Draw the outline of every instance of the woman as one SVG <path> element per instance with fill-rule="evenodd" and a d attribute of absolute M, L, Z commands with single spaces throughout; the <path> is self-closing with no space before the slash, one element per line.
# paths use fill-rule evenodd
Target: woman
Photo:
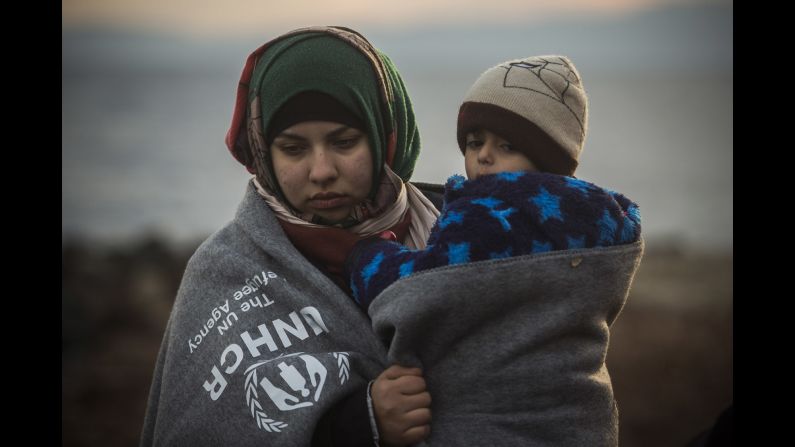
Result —
<path fill-rule="evenodd" d="M 225 140 L 232 153 L 254 176 L 233 221 L 204 241 L 188 263 L 168 324 L 157 362 L 140 445 L 373 445 L 373 441 L 401 445 L 419 442 L 429 435 L 430 399 L 420 369 L 386 365 L 386 349 L 374 335 L 368 318 L 353 301 L 343 276 L 343 263 L 352 246 L 361 238 L 389 231 L 411 247 L 422 248 L 439 211 L 427 196 L 408 182 L 419 152 L 419 137 L 407 92 L 392 62 L 356 32 L 342 27 L 315 27 L 293 31 L 265 44 L 249 56 L 240 81 L 232 126 Z"/>

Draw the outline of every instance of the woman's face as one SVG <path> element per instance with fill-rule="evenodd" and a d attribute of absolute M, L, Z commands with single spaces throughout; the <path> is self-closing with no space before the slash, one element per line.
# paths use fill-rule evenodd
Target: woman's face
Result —
<path fill-rule="evenodd" d="M 291 126 L 276 136 L 270 148 L 275 176 L 286 198 L 293 207 L 301 212 L 315 214 L 330 222 L 339 222 L 348 216 L 353 208 L 368 196 L 373 182 L 372 165 L 373 161 L 366 133 L 339 123 L 323 121 L 306 121 Z"/>
<path fill-rule="evenodd" d="M 508 141 L 489 131 L 481 129 L 468 133 L 466 137 L 465 164 L 466 173 L 469 179 L 474 179 L 480 176 L 502 172 L 533 171 L 539 171 L 523 153 L 513 149 Z"/>

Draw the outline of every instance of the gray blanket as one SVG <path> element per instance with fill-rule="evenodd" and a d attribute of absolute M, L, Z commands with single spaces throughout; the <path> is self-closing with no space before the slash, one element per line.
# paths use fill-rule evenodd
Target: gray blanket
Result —
<path fill-rule="evenodd" d="M 629 245 L 553 252 L 443 267 L 418 273 L 395 282 L 376 298 L 369 309 L 375 331 L 384 344 L 389 346 L 388 361 L 423 367 L 432 400 L 433 421 L 428 445 L 545 446 L 614 446 L 618 444 L 618 412 L 605 362 L 610 327 L 621 310 L 643 251 L 643 241 Z"/>
<path fill-rule="evenodd" d="M 250 184 L 233 221 L 205 241 L 190 260 L 170 316 L 156 365 L 141 440 L 141 446 L 308 446 L 317 422 L 328 408 L 387 367 L 386 341 L 391 342 L 390 360 L 424 366 L 433 401 L 432 445 L 616 445 L 616 415 L 609 379 L 603 364 L 608 335 L 607 328 L 621 309 L 643 245 L 548 253 L 434 269 L 397 281 L 375 300 L 370 310 L 378 337 L 373 334 L 370 322 L 352 300 L 294 249 L 268 207 Z"/>
<path fill-rule="evenodd" d="M 308 446 L 319 419 L 333 404 L 373 378 L 386 367 L 386 351 L 372 333 L 369 320 L 350 298 L 295 250 L 264 201 L 250 185 L 233 221 L 204 242 L 189 261 L 171 314 L 156 365 L 141 440 L 141 446 Z"/>

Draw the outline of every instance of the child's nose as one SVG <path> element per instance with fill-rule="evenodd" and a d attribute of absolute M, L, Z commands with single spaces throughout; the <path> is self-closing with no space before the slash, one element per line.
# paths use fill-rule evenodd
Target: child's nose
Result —
<path fill-rule="evenodd" d="M 485 142 L 478 153 L 478 160 L 483 163 L 491 162 L 493 157 L 493 153 L 496 148 L 493 143 L 489 142 Z"/>

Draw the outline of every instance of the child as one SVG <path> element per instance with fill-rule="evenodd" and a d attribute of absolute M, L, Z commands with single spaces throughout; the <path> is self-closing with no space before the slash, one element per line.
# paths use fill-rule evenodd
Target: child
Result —
<path fill-rule="evenodd" d="M 485 72 L 470 89 L 459 111 L 457 138 L 464 157 L 468 181 L 458 174 L 449 178 L 445 187 L 445 205 L 424 250 L 409 250 L 398 243 L 371 239 L 360 243 L 349 259 L 349 271 L 356 272 L 351 279 L 351 287 L 358 303 L 365 310 L 378 294 L 396 280 L 416 272 L 441 266 L 550 251 L 633 243 L 640 238 L 640 217 L 637 206 L 622 195 L 573 177 L 584 142 L 587 123 L 587 100 L 578 74 L 571 61 L 562 56 L 539 56 L 501 64 Z"/>
<path fill-rule="evenodd" d="M 575 66 L 564 56 L 538 56 L 502 63 L 484 72 L 471 87 L 459 111 L 457 139 L 464 156 L 468 180 L 455 174 L 445 184 L 445 203 L 424 250 L 411 250 L 382 236 L 359 241 L 346 264 L 356 301 L 372 318 L 374 330 L 389 347 L 390 361 L 423 367 L 435 410 L 429 442 L 440 441 L 447 445 L 617 445 L 617 410 L 605 364 L 608 330 L 623 305 L 642 251 L 639 208 L 624 196 L 573 177 L 587 130 L 587 99 Z"/>

